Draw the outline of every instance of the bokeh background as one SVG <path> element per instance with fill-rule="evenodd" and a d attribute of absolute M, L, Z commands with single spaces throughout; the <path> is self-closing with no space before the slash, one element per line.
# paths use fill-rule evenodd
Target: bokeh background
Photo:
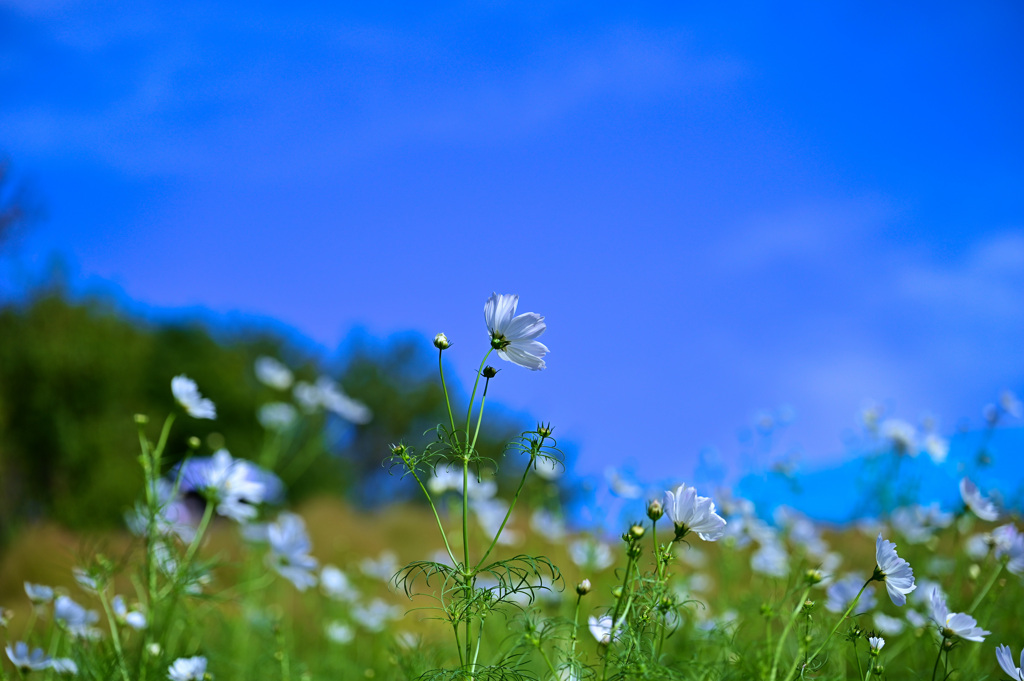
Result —
<path fill-rule="evenodd" d="M 1020 3 L 793 3 L 784 7 L 745 3 L 394 3 L 6 0 L 0 3 L 0 151 L 5 155 L 0 254 L 0 455 L 5 529 L 45 515 L 75 526 L 115 521 L 134 494 L 134 412 L 160 417 L 172 407 L 169 379 L 187 372 L 220 407 L 221 419 L 199 435 L 252 459 L 263 445 L 255 410 L 276 395 L 252 377 L 256 357 L 275 355 L 308 381 L 326 373 L 375 413 L 369 425 L 323 417 L 294 444 L 330 453 L 293 475 L 292 493 L 335 490 L 365 505 L 381 500 L 381 460 L 390 441 L 416 437 L 440 413 L 430 337 L 443 330 L 455 344 L 445 357 L 462 396 L 487 345 L 481 307 L 492 291 L 521 295 L 520 309 L 547 317 L 548 368 L 539 374 L 506 364 L 491 388 L 495 440 L 542 420 L 552 422 L 570 461 L 561 488 L 583 508 L 615 486 L 619 496 L 641 495 L 670 481 L 745 487 L 759 501 L 784 500 L 830 520 L 851 516 L 834 491 L 868 450 L 886 443 L 864 435 L 863 409 L 929 429 L 952 445 L 942 466 L 920 456 L 921 501 L 956 494 L 955 480 L 982 451 L 989 460 L 979 479 L 1019 502 L 1023 477 L 1013 460 L 1024 451 L 1022 420 L 1007 411 L 993 429 L 983 411 L 1005 391 L 1024 394 L 1024 46 Z"/>

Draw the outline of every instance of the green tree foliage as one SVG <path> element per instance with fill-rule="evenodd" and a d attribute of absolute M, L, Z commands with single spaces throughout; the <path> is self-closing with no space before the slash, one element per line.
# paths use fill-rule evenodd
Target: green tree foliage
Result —
<path fill-rule="evenodd" d="M 195 322 L 153 323 L 131 318 L 111 302 L 97 297 L 71 303 L 58 287 L 36 291 L 27 301 L 0 308 L 0 540 L 26 521 L 47 516 L 75 529 L 110 526 L 121 522 L 122 512 L 136 500 L 141 484 L 134 413 L 149 415 L 153 439 L 166 413 L 176 408 L 168 385 L 176 374 L 190 375 L 217 407 L 218 418 L 213 422 L 180 417 L 167 448 L 171 464 L 182 457 L 190 435 L 201 439 L 200 455 L 226 446 L 234 455 L 259 462 L 269 460 L 287 485 L 292 499 L 327 489 L 363 501 L 382 500 L 375 492 L 386 473 L 380 463 L 390 452 L 390 444 L 411 433 L 421 433 L 444 419 L 443 397 L 432 374 L 436 357 L 428 340 L 411 336 L 384 343 L 360 336 L 346 344 L 344 365 L 327 372 L 325 358 L 298 349 L 284 334 L 264 328 L 222 329 Z M 292 367 L 297 379 L 312 382 L 322 375 L 331 376 L 346 393 L 368 405 L 375 417 L 369 424 L 357 426 L 325 413 L 304 414 L 293 428 L 282 434 L 266 433 L 257 420 L 258 406 L 274 401 L 292 402 L 291 391 L 278 391 L 257 382 L 252 365 L 262 355 L 274 356 Z M 493 458 L 501 454 L 501 443 L 520 425 L 499 418 L 480 450 Z M 385 499 L 396 498 L 393 480 Z"/>

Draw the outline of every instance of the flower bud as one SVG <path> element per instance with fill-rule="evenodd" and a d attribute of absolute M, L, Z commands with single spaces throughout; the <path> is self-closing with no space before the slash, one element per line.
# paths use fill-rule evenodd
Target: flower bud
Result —
<path fill-rule="evenodd" d="M 613 589 L 612 594 L 616 599 L 617 599 L 621 598 L 623 591 L 622 586 L 618 586 Z"/>
<path fill-rule="evenodd" d="M 630 528 L 629 532 L 629 536 L 634 540 L 638 540 L 642 538 L 645 533 L 645 528 L 638 523 L 634 523 Z"/>
<path fill-rule="evenodd" d="M 806 586 L 812 586 L 821 582 L 823 578 L 821 571 L 816 569 L 809 569 L 805 572 L 804 579 Z"/>
<path fill-rule="evenodd" d="M 968 574 L 971 580 L 976 581 L 980 577 L 981 573 L 981 567 L 977 563 L 973 563 L 975 564 L 970 565 L 968 570 Z"/>
<path fill-rule="evenodd" d="M 187 441 L 187 445 L 189 449 L 196 450 L 201 446 L 201 440 L 195 436 L 190 436 Z"/>
<path fill-rule="evenodd" d="M 536 430 L 537 434 L 544 438 L 551 437 L 553 431 L 553 427 L 549 424 L 539 423 Z"/>
<path fill-rule="evenodd" d="M 451 344 L 445 334 L 442 332 L 436 335 L 433 341 L 433 345 L 440 350 L 444 350 L 449 348 Z"/>
<path fill-rule="evenodd" d="M 493 378 L 496 374 L 498 370 L 492 366 L 488 365 L 483 369 L 482 374 L 487 379 Z"/>
<path fill-rule="evenodd" d="M 134 420 L 137 425 L 145 425 L 148 423 L 149 419 L 147 415 L 139 413 L 134 415 Z"/>
<path fill-rule="evenodd" d="M 591 583 L 589 579 L 584 579 L 577 585 L 576 589 L 577 595 L 581 596 L 585 595 L 590 592 L 591 588 Z"/>
<path fill-rule="evenodd" d="M 662 503 L 658 500 L 653 500 L 649 502 L 647 509 L 647 515 L 652 521 L 656 521 L 662 517 L 664 513 L 664 509 Z"/>

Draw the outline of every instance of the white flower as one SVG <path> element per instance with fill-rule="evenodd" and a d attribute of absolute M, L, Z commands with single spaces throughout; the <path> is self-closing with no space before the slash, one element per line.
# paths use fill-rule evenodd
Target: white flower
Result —
<path fill-rule="evenodd" d="M 365 558 L 360 562 L 360 569 L 365 575 L 379 579 L 385 582 L 390 582 L 391 579 L 399 569 L 397 556 L 393 551 L 384 550 L 377 559 Z"/>
<path fill-rule="evenodd" d="M 55 602 L 55 618 L 64 624 L 72 635 L 82 638 L 94 638 L 99 635 L 99 631 L 91 626 L 100 620 L 97 611 L 87 610 L 67 596 L 59 596 Z"/>
<path fill-rule="evenodd" d="M 981 629 L 974 618 L 962 613 L 950 613 L 939 589 L 933 589 L 931 597 L 931 616 L 938 626 L 942 636 L 947 639 L 956 638 L 977 642 L 982 642 L 991 632 Z"/>
<path fill-rule="evenodd" d="M 322 569 L 320 575 L 320 587 L 322 592 L 330 598 L 341 601 L 350 602 L 355 602 L 358 598 L 358 592 L 352 584 L 346 573 L 333 565 L 325 565 Z"/>
<path fill-rule="evenodd" d="M 564 520 L 547 509 L 542 508 L 538 508 L 531 514 L 530 521 L 530 527 L 535 533 L 550 542 L 561 542 L 565 537 L 567 532 Z"/>
<path fill-rule="evenodd" d="M 311 547 L 303 519 L 295 514 L 286 512 L 280 514 L 275 522 L 270 524 L 267 529 L 271 551 L 267 560 L 271 567 L 294 584 L 297 589 L 303 591 L 317 583 L 317 578 L 313 572 L 318 566 L 317 560 L 308 555 Z"/>
<path fill-rule="evenodd" d="M 168 669 L 168 678 L 171 681 L 202 681 L 206 675 L 207 659 L 201 655 L 189 658 L 178 658 Z"/>
<path fill-rule="evenodd" d="M 882 434 L 889 442 L 895 452 L 901 455 L 908 454 L 911 456 L 916 456 L 918 452 L 917 445 L 917 432 L 913 425 L 905 421 L 898 419 L 887 419 L 881 423 L 880 428 Z"/>
<path fill-rule="evenodd" d="M 843 613 L 860 591 L 864 583 L 862 579 L 855 575 L 850 575 L 837 580 L 827 588 L 826 593 L 827 598 L 825 606 L 828 611 L 835 613 Z M 872 587 L 868 586 L 864 591 L 855 608 L 854 614 L 859 615 L 870 611 L 875 605 L 876 601 Z"/>
<path fill-rule="evenodd" d="M 71 658 L 53 658 L 50 662 L 50 668 L 58 673 L 64 674 L 77 675 L 78 673 L 78 668 L 76 663 Z"/>
<path fill-rule="evenodd" d="M 260 424 L 266 429 L 275 432 L 281 432 L 287 430 L 295 421 L 297 417 L 297 411 L 294 406 L 288 403 L 280 402 L 273 402 L 262 405 L 259 409 L 257 414 L 257 418 Z"/>
<path fill-rule="evenodd" d="M 197 419 L 216 419 L 216 409 L 214 403 L 200 394 L 196 382 L 184 375 L 180 375 L 173 378 L 171 384 L 172 393 L 177 402 L 185 409 L 188 414 Z"/>
<path fill-rule="evenodd" d="M 877 654 L 885 645 L 885 640 L 880 637 L 869 637 L 868 640 L 872 653 L 873 652 Z"/>
<path fill-rule="evenodd" d="M 961 496 L 965 504 L 972 511 L 981 519 L 987 521 L 994 521 L 998 520 L 999 515 L 998 511 L 992 502 L 981 494 L 977 487 L 967 477 L 961 478 L 960 485 L 959 484 Z"/>
<path fill-rule="evenodd" d="M 1013 574 L 1024 575 L 1024 535 L 1011 523 L 992 530 L 992 537 L 995 544 L 995 554 L 997 559 L 1007 561 L 1007 570 Z"/>
<path fill-rule="evenodd" d="M 84 591 L 95 594 L 99 589 L 99 584 L 97 578 L 84 569 L 76 567 L 72 569 L 73 576 L 75 580 Z"/>
<path fill-rule="evenodd" d="M 5 649 L 9 658 L 16 667 L 23 672 L 46 669 L 50 667 L 51 660 L 40 647 L 30 651 L 27 643 L 20 641 L 15 643 L 13 650 L 9 644 Z"/>
<path fill-rule="evenodd" d="M 373 633 L 383 631 L 389 621 L 401 618 L 401 609 L 378 598 L 367 605 L 356 605 L 351 612 L 352 617 L 362 626 Z"/>
<path fill-rule="evenodd" d="M 789 557 L 781 543 L 774 541 L 770 541 L 763 544 L 751 557 L 751 570 L 772 577 L 785 577 L 789 572 Z"/>
<path fill-rule="evenodd" d="M 681 538 L 691 531 L 697 533 L 700 538 L 706 541 L 715 541 L 723 536 L 726 521 L 715 513 L 715 504 L 710 498 L 698 496 L 693 488 L 682 484 L 673 491 L 665 491 L 665 513 L 674 524 L 677 538 Z"/>
<path fill-rule="evenodd" d="M 227 450 L 221 448 L 212 457 L 191 459 L 186 466 L 182 476 L 181 488 L 183 492 L 194 491 L 202 496 L 210 503 L 216 504 L 218 513 L 239 522 L 247 522 L 257 516 L 257 505 L 265 500 L 267 495 L 267 486 L 263 483 L 265 473 L 249 462 L 233 458 Z"/>
<path fill-rule="evenodd" d="M 924 446 L 925 450 L 932 459 L 934 463 L 939 464 L 943 463 L 947 458 L 949 450 L 949 442 L 945 439 L 933 433 L 927 435 L 924 440 Z"/>
<path fill-rule="evenodd" d="M 369 423 L 373 417 L 372 411 L 363 403 L 348 396 L 339 388 L 335 382 L 326 377 L 320 377 L 317 381 L 315 389 L 319 391 L 320 404 L 328 411 L 332 412 L 344 419 L 353 423 L 361 425 Z"/>
<path fill-rule="evenodd" d="M 1022 648 L 1019 667 L 1014 667 L 1011 650 L 1008 645 L 1002 644 L 996 647 L 996 654 L 997 660 L 1000 666 L 1010 677 L 1016 681 L 1024 681 L 1024 648 Z"/>
<path fill-rule="evenodd" d="M 570 558 L 576 565 L 585 570 L 599 572 L 611 566 L 614 562 L 611 547 L 605 543 L 587 539 L 580 539 L 571 543 L 569 547 Z"/>
<path fill-rule="evenodd" d="M 598 642 L 603 645 L 609 645 L 612 641 L 613 618 L 609 615 L 604 615 L 599 618 L 591 615 L 588 620 L 588 624 L 590 632 Z M 621 625 L 615 632 L 614 641 L 618 641 L 622 633 Z"/>
<path fill-rule="evenodd" d="M 491 338 L 491 345 L 502 359 L 532 370 L 542 370 L 546 366 L 543 357 L 548 353 L 548 347 L 536 340 L 547 328 L 541 316 L 531 312 L 515 316 L 519 296 L 492 293 L 484 308 L 486 325 Z"/>
<path fill-rule="evenodd" d="M 261 356 L 255 362 L 254 368 L 257 379 L 266 386 L 280 390 L 286 390 L 292 385 L 294 378 L 292 371 L 282 363 L 276 359 L 268 356 Z"/>
<path fill-rule="evenodd" d="M 355 632 L 353 628 L 349 625 L 339 621 L 334 621 L 329 623 L 325 627 L 325 633 L 330 641 L 340 644 L 346 644 L 354 640 Z"/>
<path fill-rule="evenodd" d="M 884 582 L 890 598 L 895 605 L 902 606 L 906 604 L 906 595 L 916 589 L 912 569 L 907 561 L 897 556 L 895 544 L 885 539 L 879 534 L 876 541 L 876 561 L 877 565 L 873 579 Z"/>
<path fill-rule="evenodd" d="M 895 636 L 899 634 L 905 629 L 906 625 L 904 621 L 898 618 L 893 617 L 881 612 L 876 612 L 873 617 L 876 629 L 881 633 Z"/>
<path fill-rule="evenodd" d="M 605 471 L 605 477 L 609 484 L 612 493 L 616 496 L 627 499 L 639 499 L 643 494 L 644 489 L 628 477 L 621 471 L 613 467 L 608 467 Z"/>
<path fill-rule="evenodd" d="M 134 629 L 139 630 L 144 629 L 147 624 L 146 616 L 139 611 L 128 611 L 123 599 L 119 594 L 112 599 L 111 605 L 114 615 L 121 623 L 126 624 Z"/>
<path fill-rule="evenodd" d="M 1018 418 L 1024 417 L 1024 405 L 1010 390 L 1005 390 L 1000 393 L 999 401 L 1000 407 L 1009 415 Z"/>
<path fill-rule="evenodd" d="M 24 588 L 29 599 L 35 605 L 41 605 L 50 602 L 54 597 L 54 592 L 52 588 L 48 586 L 24 582 Z"/>

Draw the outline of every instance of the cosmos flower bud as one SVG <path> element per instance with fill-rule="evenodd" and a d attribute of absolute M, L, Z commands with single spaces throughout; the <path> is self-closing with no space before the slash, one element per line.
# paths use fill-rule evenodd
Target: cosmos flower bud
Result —
<path fill-rule="evenodd" d="M 140 425 L 145 425 L 148 423 L 149 419 L 147 415 L 138 413 L 133 417 L 136 424 L 142 426 Z"/>
<path fill-rule="evenodd" d="M 483 369 L 482 374 L 485 378 L 490 379 L 496 376 L 497 370 L 492 366 L 488 365 Z"/>
<path fill-rule="evenodd" d="M 577 585 L 576 589 L 577 595 L 581 596 L 585 595 L 590 592 L 591 588 L 591 583 L 589 579 L 584 579 Z"/>
<path fill-rule="evenodd" d="M 622 586 L 618 586 L 613 589 L 612 594 L 616 599 L 617 599 L 621 598 L 623 591 Z"/>
<path fill-rule="evenodd" d="M 397 444 L 393 444 L 390 446 L 392 454 L 399 457 L 403 460 L 407 458 L 409 448 L 403 443 L 399 443 Z"/>
<path fill-rule="evenodd" d="M 642 538 L 645 533 L 645 528 L 641 525 L 635 522 L 630 528 L 629 532 L 629 536 L 634 540 L 638 540 Z"/>
<path fill-rule="evenodd" d="M 980 577 L 981 573 L 981 567 L 976 563 L 969 566 L 968 573 L 971 580 L 976 581 Z"/>
<path fill-rule="evenodd" d="M 815 585 L 821 582 L 823 578 L 821 571 L 816 569 L 808 569 L 805 573 L 804 577 L 805 583 L 809 586 Z"/>
<path fill-rule="evenodd" d="M 553 427 L 549 424 L 539 423 L 536 430 L 537 434 L 544 438 L 551 437 L 553 431 Z"/>
<path fill-rule="evenodd" d="M 442 332 L 436 335 L 433 341 L 434 346 L 440 350 L 444 350 L 449 348 L 451 344 L 445 334 Z"/>
<path fill-rule="evenodd" d="M 195 436 L 190 436 L 187 441 L 187 445 L 190 449 L 195 450 L 199 449 L 201 445 L 201 440 Z"/>
<path fill-rule="evenodd" d="M 664 508 L 661 502 L 657 500 L 653 500 L 648 504 L 647 511 L 647 515 L 652 521 L 656 521 L 662 517 L 664 513 Z"/>

